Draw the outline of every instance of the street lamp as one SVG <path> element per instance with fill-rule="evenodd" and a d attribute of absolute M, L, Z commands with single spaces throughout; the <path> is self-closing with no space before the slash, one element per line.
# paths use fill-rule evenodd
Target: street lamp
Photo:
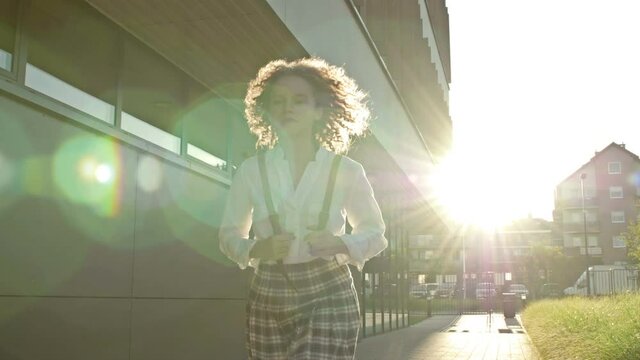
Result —
<path fill-rule="evenodd" d="M 466 261 L 465 240 L 465 236 L 464 232 L 461 234 L 462 238 L 462 269 L 463 275 L 462 273 L 463 281 L 463 301 L 466 300 L 467 285 L 466 276 L 467 278 L 466 269 Z"/>
<path fill-rule="evenodd" d="M 581 173 L 580 176 L 581 191 L 582 201 L 583 223 L 584 242 L 585 248 L 586 275 L 587 287 L 587 292 L 588 296 L 591 296 L 591 292 L 589 268 L 588 242 L 587 233 L 587 219 L 585 205 L 584 183 L 584 179 L 587 177 L 586 173 Z"/>

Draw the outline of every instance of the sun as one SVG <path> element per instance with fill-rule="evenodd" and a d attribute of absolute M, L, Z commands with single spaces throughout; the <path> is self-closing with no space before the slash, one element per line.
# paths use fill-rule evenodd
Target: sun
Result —
<path fill-rule="evenodd" d="M 503 163 L 487 161 L 487 157 L 473 154 L 453 151 L 434 168 L 429 178 L 429 184 L 434 193 L 435 201 L 438 207 L 444 210 L 453 221 L 462 225 L 472 225 L 488 229 L 499 227 L 512 221 L 520 215 L 522 204 L 522 196 L 518 196 L 518 192 L 522 190 L 521 185 L 512 180 L 510 171 Z"/>

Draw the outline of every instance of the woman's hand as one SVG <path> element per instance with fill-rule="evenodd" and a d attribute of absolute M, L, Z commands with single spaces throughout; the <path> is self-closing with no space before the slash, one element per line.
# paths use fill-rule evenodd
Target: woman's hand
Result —
<path fill-rule="evenodd" d="M 275 235 L 263 240 L 258 240 L 251 249 L 249 256 L 252 258 L 257 258 L 263 260 L 280 260 L 288 255 L 290 245 L 296 236 L 290 233 L 284 233 L 282 234 Z"/>
<path fill-rule="evenodd" d="M 315 231 L 310 233 L 305 237 L 305 241 L 309 244 L 311 255 L 320 257 L 325 256 L 332 256 L 339 253 L 348 254 L 348 249 L 340 237 L 336 236 L 325 230 L 321 231 Z"/>

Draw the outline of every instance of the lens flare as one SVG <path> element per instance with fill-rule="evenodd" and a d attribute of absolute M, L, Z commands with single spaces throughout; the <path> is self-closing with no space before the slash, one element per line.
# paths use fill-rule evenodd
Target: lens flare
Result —
<path fill-rule="evenodd" d="M 640 196 L 640 171 L 636 171 L 629 176 L 628 181 L 631 184 L 636 187 L 637 192 Z"/>
<path fill-rule="evenodd" d="M 0 151 L 0 193 L 7 189 L 12 181 L 14 171 L 13 164 L 9 162 Z"/>
<path fill-rule="evenodd" d="M 215 241 L 212 241 L 218 228 L 224 207 L 224 197 L 225 191 L 223 187 L 206 178 L 198 176 L 188 171 L 171 167 L 165 167 L 165 174 L 163 188 L 155 193 L 159 197 L 166 197 L 170 200 L 161 210 L 164 217 L 163 223 L 167 225 L 174 238 L 182 242 L 203 256 L 215 262 L 224 264 L 228 261 L 220 252 Z"/>
<path fill-rule="evenodd" d="M 150 156 L 142 155 L 139 162 L 137 170 L 137 184 L 139 188 L 145 192 L 149 193 L 157 191 L 161 187 L 163 174 L 161 164 L 157 158 Z"/>
<path fill-rule="evenodd" d="M 112 180 L 113 176 L 113 171 L 112 167 L 106 164 L 100 164 L 102 165 L 98 165 L 96 169 L 94 174 L 97 181 L 102 184 L 106 184 L 110 182 Z"/>
<path fill-rule="evenodd" d="M 120 209 L 121 197 L 120 187 L 122 182 L 118 179 L 121 161 L 116 144 L 112 141 L 101 137 L 87 135 L 71 139 L 63 144 L 54 156 L 53 163 L 53 176 L 56 185 L 67 199 L 77 204 L 87 206 L 98 215 L 105 217 L 113 217 L 117 215 Z"/>

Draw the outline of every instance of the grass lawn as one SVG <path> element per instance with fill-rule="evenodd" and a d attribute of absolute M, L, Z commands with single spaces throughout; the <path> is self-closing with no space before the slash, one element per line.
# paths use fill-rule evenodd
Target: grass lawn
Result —
<path fill-rule="evenodd" d="M 608 297 L 588 298 L 578 297 L 544 300 L 531 303 L 522 314 L 523 323 L 528 333 L 543 359 L 549 360 L 562 359 L 599 360 L 640 359 L 640 293 Z"/>

